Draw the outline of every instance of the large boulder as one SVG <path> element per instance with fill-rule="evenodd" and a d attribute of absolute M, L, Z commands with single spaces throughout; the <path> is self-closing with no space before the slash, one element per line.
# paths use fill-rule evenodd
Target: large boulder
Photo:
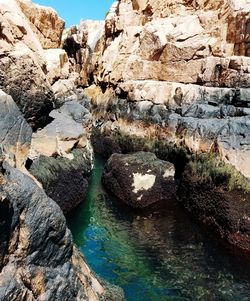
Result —
<path fill-rule="evenodd" d="M 32 52 L 25 46 L 14 50 L 4 57 L 0 58 L 0 88 L 10 95 L 11 95 L 23 114 L 25 118 L 32 127 L 34 129 L 41 127 L 47 124 L 50 120 L 48 116 L 53 107 L 54 96 L 45 75 Z"/>
<path fill-rule="evenodd" d="M 96 278 L 90 270 L 79 253 L 73 245 L 72 237 L 70 232 L 66 225 L 66 220 L 57 204 L 51 199 L 47 197 L 43 190 L 37 186 L 33 180 L 16 169 L 12 168 L 8 163 L 1 163 L 0 168 L 0 242 L 0 301 L 13 301 L 18 300 L 22 301 L 35 300 L 43 301 L 58 300 L 69 300 L 67 301 L 87 300 L 96 301 L 106 299 L 105 294 L 109 300 L 120 300 L 123 298 L 116 295 L 112 299 L 112 293 Z"/>
<path fill-rule="evenodd" d="M 160 201 L 170 200 L 174 197 L 175 187 L 175 179 L 174 181 L 175 170 L 174 165 L 166 161 L 159 160 L 153 153 L 141 152 L 127 155 L 119 154 L 113 154 L 106 164 L 102 179 L 104 185 L 109 190 L 118 198 L 134 208 L 143 208 Z"/>

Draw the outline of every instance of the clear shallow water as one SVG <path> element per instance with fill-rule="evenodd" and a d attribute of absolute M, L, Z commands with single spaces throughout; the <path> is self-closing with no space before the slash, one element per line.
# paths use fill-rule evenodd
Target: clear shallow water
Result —
<path fill-rule="evenodd" d="M 216 245 L 215 240 L 211 241 L 203 230 L 192 221 L 188 217 L 181 209 L 174 206 L 170 206 L 164 210 L 156 210 L 151 214 L 143 214 L 133 213 L 126 207 L 122 206 L 105 192 L 101 185 L 101 176 L 103 168 L 103 162 L 97 158 L 94 168 L 86 201 L 68 217 L 68 224 L 73 234 L 74 240 L 77 245 L 83 252 L 88 263 L 93 270 L 104 279 L 123 288 L 128 301 L 196 300 L 221 301 L 250 301 L 250 266 L 232 256 L 224 249 Z"/>

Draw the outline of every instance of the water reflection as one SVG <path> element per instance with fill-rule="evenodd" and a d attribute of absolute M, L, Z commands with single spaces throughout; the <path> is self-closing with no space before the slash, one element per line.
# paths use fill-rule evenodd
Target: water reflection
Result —
<path fill-rule="evenodd" d="M 247 266 L 238 261 L 217 246 L 215 242 L 206 237 L 206 233 L 201 229 L 179 208 L 173 203 L 163 208 L 156 208 L 148 213 L 134 213 L 105 193 L 100 182 L 103 165 L 101 160 L 96 160 L 95 167 L 92 176 L 87 201 L 68 217 L 68 223 L 72 231 L 75 242 L 83 252 L 89 264 L 95 272 L 105 279 L 112 283 L 120 286 L 124 289 L 127 300 L 136 301 L 199 300 L 218 300 L 222 301 L 249 300 L 250 292 L 250 272 Z"/>

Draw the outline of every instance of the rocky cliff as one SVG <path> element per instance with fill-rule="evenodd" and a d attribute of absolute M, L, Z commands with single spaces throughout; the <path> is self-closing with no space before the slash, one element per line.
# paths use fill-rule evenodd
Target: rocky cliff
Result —
<path fill-rule="evenodd" d="M 226 162 L 231 164 L 245 176 L 250 178 L 249 119 L 250 96 L 249 19 L 249 1 L 134 1 L 122 0 L 113 4 L 105 23 L 105 41 L 102 45 L 102 55 L 92 62 L 96 66 L 92 75 L 96 85 L 102 87 L 102 91 L 92 87 L 85 91 L 99 109 L 107 106 L 107 110 L 98 116 L 101 117 L 108 112 L 113 128 L 118 127 L 130 133 L 160 136 L 172 143 L 185 147 L 192 152 L 209 152 L 214 151 Z"/>

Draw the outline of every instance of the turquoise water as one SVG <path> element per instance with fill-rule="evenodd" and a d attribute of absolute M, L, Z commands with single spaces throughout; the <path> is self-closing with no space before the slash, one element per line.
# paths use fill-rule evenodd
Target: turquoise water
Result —
<path fill-rule="evenodd" d="M 134 213 L 107 194 L 101 186 L 101 176 L 103 169 L 103 163 L 101 159 L 96 159 L 94 168 L 86 201 L 68 217 L 68 224 L 73 234 L 74 240 L 77 245 L 84 254 L 89 265 L 99 276 L 108 281 L 123 288 L 127 301 L 144 301 L 191 300 L 246 301 L 250 300 L 250 273 L 249 266 L 232 256 L 224 249 L 217 246 L 214 240 L 210 240 L 202 229 L 189 219 L 185 212 L 173 205 L 147 213 Z"/>

